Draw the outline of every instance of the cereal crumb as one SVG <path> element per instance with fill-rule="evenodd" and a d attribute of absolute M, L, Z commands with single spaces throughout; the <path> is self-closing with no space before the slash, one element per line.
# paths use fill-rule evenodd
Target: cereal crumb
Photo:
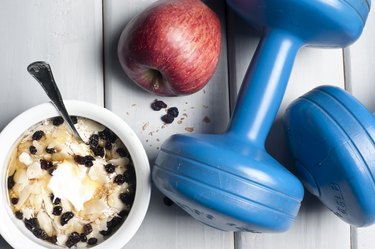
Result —
<path fill-rule="evenodd" d="M 207 109 L 208 107 L 208 105 L 202 105 L 204 106 L 202 107 Z"/>
<path fill-rule="evenodd" d="M 183 119 L 177 121 L 178 124 L 182 124 L 182 120 Z"/>
<path fill-rule="evenodd" d="M 135 104 L 130 105 L 133 107 L 137 105 Z"/>
<path fill-rule="evenodd" d="M 144 123 L 144 124 L 142 128 L 143 131 L 147 129 L 149 126 L 149 122 L 148 122 Z"/>
<path fill-rule="evenodd" d="M 189 132 L 193 132 L 194 130 L 194 128 L 192 127 L 187 127 L 186 126 L 185 131 Z"/>

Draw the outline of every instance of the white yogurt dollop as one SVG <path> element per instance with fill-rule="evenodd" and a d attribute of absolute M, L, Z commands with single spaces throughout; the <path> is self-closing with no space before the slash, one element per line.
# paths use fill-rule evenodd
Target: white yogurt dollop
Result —
<path fill-rule="evenodd" d="M 57 168 L 53 173 L 51 178 L 48 184 L 48 186 L 52 192 L 57 197 L 66 199 L 71 202 L 71 203 L 78 212 L 84 208 L 84 203 L 93 198 L 94 195 L 97 189 L 97 184 L 88 177 L 86 171 L 88 170 L 82 166 L 78 166 L 74 164 L 64 161 Z"/>

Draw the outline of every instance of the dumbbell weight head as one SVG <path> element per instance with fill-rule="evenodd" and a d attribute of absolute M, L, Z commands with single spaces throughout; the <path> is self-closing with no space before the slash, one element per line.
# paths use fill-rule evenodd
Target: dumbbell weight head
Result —
<path fill-rule="evenodd" d="M 360 36 L 366 21 L 370 7 L 370 0 L 328 0 L 325 1 L 317 0 L 253 0 L 249 1 L 243 0 L 227 0 L 228 4 L 247 21 L 258 29 L 281 29 L 286 30 L 298 37 L 307 45 L 330 47 L 344 47 L 354 42 Z"/>
<path fill-rule="evenodd" d="M 366 226 L 375 223 L 375 207 L 373 199 L 375 191 L 375 121 L 373 116 L 365 107 L 349 94 L 340 88 L 327 86 L 322 86 L 311 91 L 293 102 L 288 108 L 285 114 L 285 125 L 287 134 L 296 163 L 296 169 L 306 188 L 317 197 L 333 212 L 345 221 L 356 226 Z"/>

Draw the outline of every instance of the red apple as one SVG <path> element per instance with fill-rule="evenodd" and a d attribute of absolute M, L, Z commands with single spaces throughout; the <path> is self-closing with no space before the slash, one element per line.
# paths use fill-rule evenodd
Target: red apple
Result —
<path fill-rule="evenodd" d="M 212 76 L 218 63 L 221 45 L 221 37 L 220 22 L 216 14 L 200 0 L 159 0 L 131 20 L 121 34 L 118 47 L 118 56 L 123 69 L 130 79 L 143 88 L 158 95 L 165 96 L 172 96 L 192 94 L 203 88 Z"/>

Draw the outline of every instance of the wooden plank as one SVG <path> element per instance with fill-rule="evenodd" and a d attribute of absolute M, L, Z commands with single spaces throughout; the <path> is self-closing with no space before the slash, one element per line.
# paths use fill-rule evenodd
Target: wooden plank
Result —
<path fill-rule="evenodd" d="M 185 133 L 189 131 L 198 132 L 219 132 L 224 130 L 228 121 L 229 114 L 228 101 L 228 91 L 225 25 L 224 1 L 217 1 L 211 0 L 207 1 L 208 5 L 214 9 L 222 18 L 223 43 L 220 63 L 213 78 L 203 90 L 193 95 L 182 97 L 157 97 L 140 89 L 132 83 L 122 71 L 118 62 L 116 51 L 118 39 L 122 30 L 131 18 L 148 6 L 154 0 L 145 0 L 141 1 L 133 0 L 109 0 L 104 2 L 105 69 L 105 91 L 106 107 L 118 114 L 132 127 L 142 142 L 152 164 L 163 141 L 175 133 Z M 216 230 L 199 223 L 175 206 L 168 207 L 163 204 L 163 197 L 157 190 L 153 189 L 151 202 L 147 216 L 139 231 L 125 248 L 197 248 L 233 248 L 233 233 L 227 233 Z M 179 122 L 175 122 L 169 125 L 164 125 L 160 118 L 164 111 L 156 112 L 151 110 L 150 105 L 156 98 L 164 101 L 170 106 L 176 106 L 180 111 Z"/>
<path fill-rule="evenodd" d="M 0 40 L 0 46 L 1 62 L 0 73 L 2 77 L 0 85 L 0 104 L 1 108 L 0 125 L 0 130 L 13 118 L 21 112 L 35 105 L 48 100 L 40 86 L 36 82 L 26 71 L 26 67 L 32 62 L 38 60 L 48 61 L 51 65 L 57 82 L 64 98 L 83 100 L 103 105 L 102 43 L 102 23 L 101 0 L 84 0 L 80 1 L 70 0 L 56 1 L 24 0 L 2 0 L 0 11 L 0 32 L 2 36 Z M 11 248 L 3 239 L 0 239 L 0 248 Z"/>
<path fill-rule="evenodd" d="M 348 48 L 344 50 L 346 85 L 348 91 L 350 92 L 367 107 L 370 112 L 375 113 L 375 100 L 374 96 L 375 90 L 375 72 L 374 68 L 375 62 L 375 11 L 373 7 L 370 11 L 367 23 L 361 36 L 357 42 Z M 367 249 L 374 248 L 375 240 L 373 235 L 375 232 L 375 225 L 365 228 L 352 228 L 353 249 Z"/>
<path fill-rule="evenodd" d="M 340 220 L 327 209 L 319 203 L 317 199 L 306 193 L 301 210 L 294 225 L 289 231 L 279 234 L 263 234 L 237 233 L 235 237 L 235 244 L 237 249 L 253 248 L 260 249 L 272 249 L 276 247 L 279 249 L 308 249 L 312 248 L 327 249 L 350 249 L 350 227 Z M 284 98 L 273 126 L 268 137 L 266 145 L 268 151 L 283 165 L 291 169 L 293 164 L 291 157 L 286 141 L 282 125 L 282 116 L 288 104 L 299 96 L 319 85 L 328 84 L 344 87 L 344 80 L 342 50 L 338 49 L 329 50 L 327 49 L 303 48 L 298 54 L 290 80 Z M 232 96 L 235 96 L 257 44 L 259 40 L 259 35 L 254 33 L 250 28 L 246 28 L 247 25 L 230 11 L 228 18 L 228 25 L 229 39 L 228 43 L 231 86 L 234 86 Z"/>

